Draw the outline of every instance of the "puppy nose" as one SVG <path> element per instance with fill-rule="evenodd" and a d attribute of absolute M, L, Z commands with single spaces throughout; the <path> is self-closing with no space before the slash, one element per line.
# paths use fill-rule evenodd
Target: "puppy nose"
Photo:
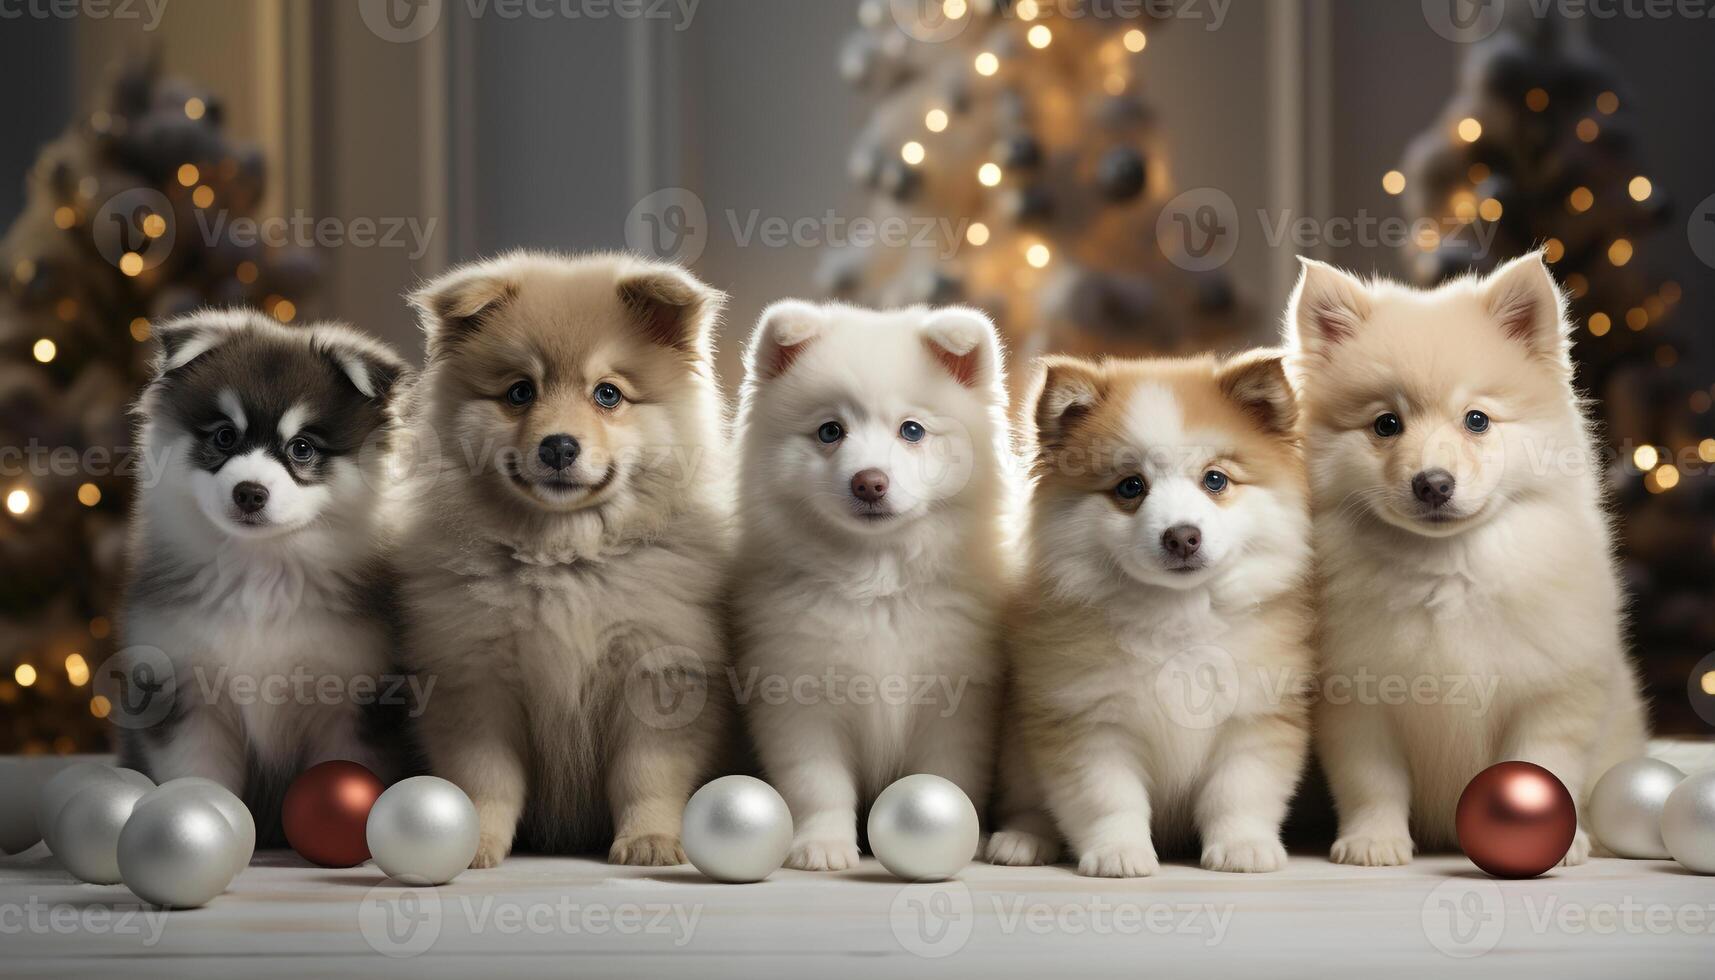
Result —
<path fill-rule="evenodd" d="M 567 434 L 555 434 L 543 439 L 538 450 L 538 458 L 545 465 L 555 470 L 562 470 L 572 465 L 579 453 L 580 447 L 575 438 Z"/>
<path fill-rule="evenodd" d="M 1453 498 L 1455 487 L 1455 478 L 1445 469 L 1438 468 L 1418 473 L 1412 480 L 1412 489 L 1415 497 L 1421 502 L 1431 508 L 1438 508 L 1448 503 Z"/>
<path fill-rule="evenodd" d="M 867 503 L 876 503 L 882 500 L 888 490 L 889 482 L 886 473 L 878 469 L 867 469 L 856 474 L 851 480 L 851 492 L 860 500 Z"/>
<path fill-rule="evenodd" d="M 245 481 L 237 484 L 233 489 L 232 494 L 234 502 L 240 511 L 245 514 L 254 514 L 262 510 L 266 505 L 269 495 L 267 488 L 261 484 L 255 482 Z"/>
<path fill-rule="evenodd" d="M 1162 546 L 1170 554 L 1179 559 L 1187 559 L 1196 553 L 1200 545 L 1200 529 L 1194 525 L 1182 524 L 1171 527 L 1164 532 L 1162 538 Z"/>

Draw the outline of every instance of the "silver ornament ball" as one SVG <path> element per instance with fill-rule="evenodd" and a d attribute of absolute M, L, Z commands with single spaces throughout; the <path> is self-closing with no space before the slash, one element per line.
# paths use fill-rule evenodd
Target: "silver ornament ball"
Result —
<path fill-rule="evenodd" d="M 378 868 L 390 877 L 408 885 L 438 885 L 450 882 L 469 866 L 479 847 L 480 832 L 477 813 L 468 796 L 452 782 L 433 776 L 417 776 L 396 783 L 381 794 L 372 807 L 366 827 L 367 843 Z"/>
<path fill-rule="evenodd" d="M 91 762 L 76 762 L 61 768 L 41 785 L 36 809 L 37 827 L 52 851 L 58 854 L 62 848 L 57 845 L 55 833 L 60 813 L 70 799 L 90 782 L 102 782 L 128 784 L 146 791 L 154 788 L 154 783 L 141 773 L 128 769 L 119 769 Z"/>
<path fill-rule="evenodd" d="M 929 882 L 950 879 L 972 860 L 979 838 L 979 819 L 973 803 L 959 787 L 943 777 L 921 773 L 905 777 L 891 784 L 877 797 L 871 809 L 867 825 L 870 850 L 889 872 L 904 880 Z"/>
<path fill-rule="evenodd" d="M 1636 859 L 1666 859 L 1669 855 L 1660 833 L 1661 810 L 1669 795 L 1685 776 L 1678 768 L 1656 759 L 1641 757 L 1621 762 L 1604 773 L 1592 791 L 1586 810 L 1591 829 L 1599 842 L 1620 857 Z"/>
<path fill-rule="evenodd" d="M 15 855 L 29 849 L 42 840 L 43 834 L 37 823 L 37 809 L 41 782 L 33 767 L 17 761 L 0 761 L 0 853 Z"/>
<path fill-rule="evenodd" d="M 1671 857 L 1687 869 L 1700 874 L 1715 874 L 1715 771 L 1688 776 L 1675 788 L 1663 806 L 1661 818 L 1661 835 Z"/>
<path fill-rule="evenodd" d="M 53 830 L 53 838 L 58 846 L 54 852 L 69 873 L 81 881 L 96 884 L 115 884 L 121 880 L 117 855 L 119 835 L 138 803 L 148 792 L 124 779 L 97 779 L 82 781 L 77 791 L 61 808 Z"/>
<path fill-rule="evenodd" d="M 762 780 L 742 775 L 729 775 L 706 783 L 690 798 L 683 813 L 682 839 L 687 858 L 698 870 L 714 880 L 731 883 L 760 882 L 782 866 L 791 846 L 794 828 L 790 810 L 778 792 Z"/>
<path fill-rule="evenodd" d="M 237 795 L 216 781 L 202 777 L 181 777 L 162 784 L 137 803 L 139 808 L 150 805 L 170 797 L 183 796 L 200 799 L 213 805 L 226 819 L 233 832 L 234 842 L 229 864 L 229 882 L 250 865 L 254 853 L 256 841 L 256 828 L 254 818 L 249 809 Z"/>
<path fill-rule="evenodd" d="M 119 837 L 118 862 L 124 884 L 144 901 L 168 908 L 198 908 L 223 892 L 230 882 L 231 859 L 236 843 L 230 823 L 216 806 L 195 796 L 174 794 L 137 809 Z"/>

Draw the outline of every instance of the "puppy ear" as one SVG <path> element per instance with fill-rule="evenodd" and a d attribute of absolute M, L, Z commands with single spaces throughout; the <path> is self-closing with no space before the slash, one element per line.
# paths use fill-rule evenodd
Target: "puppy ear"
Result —
<path fill-rule="evenodd" d="M 1049 447 L 1061 444 L 1073 428 L 1093 410 L 1103 396 L 1104 386 L 1099 366 L 1091 361 L 1059 355 L 1050 355 L 1039 359 L 1040 373 L 1034 397 L 1029 401 L 1030 416 L 1036 429 L 1038 445 Z"/>
<path fill-rule="evenodd" d="M 1240 407 L 1268 432 L 1280 434 L 1290 433 L 1296 425 L 1298 412 L 1296 399 L 1284 364 L 1284 352 L 1274 349 L 1260 349 L 1239 354 L 1227 360 L 1217 368 L 1216 379 L 1223 393 Z"/>
<path fill-rule="evenodd" d="M 152 333 L 160 348 L 153 367 L 158 377 L 183 367 L 214 348 L 229 334 L 231 328 L 211 322 L 195 313 L 154 326 Z"/>
<path fill-rule="evenodd" d="M 946 307 L 931 311 L 921 328 L 926 345 L 941 366 L 959 383 L 968 388 L 994 388 L 1003 384 L 1003 370 L 1001 349 L 994 325 L 984 313 L 970 307 Z"/>
<path fill-rule="evenodd" d="M 1496 270 L 1482 284 L 1484 305 L 1500 324 L 1508 337 L 1522 344 L 1534 354 L 1570 366 L 1570 347 L 1564 317 L 1564 299 L 1545 263 L 1541 251 L 1534 251 L 1507 263 Z"/>
<path fill-rule="evenodd" d="M 652 266 L 643 271 L 621 278 L 616 287 L 620 300 L 652 343 L 688 353 L 699 354 L 707 351 L 714 322 L 726 299 L 726 295 L 706 285 L 684 270 L 670 266 Z"/>
<path fill-rule="evenodd" d="M 1288 305 L 1287 327 L 1292 335 L 1289 339 L 1299 351 L 1310 354 L 1321 353 L 1353 336 L 1370 313 L 1368 290 L 1358 279 L 1328 264 L 1301 257 L 1302 272 Z"/>
<path fill-rule="evenodd" d="M 391 402 L 401 380 L 408 374 L 407 365 L 391 348 L 357 332 L 333 325 L 314 328 L 313 346 L 330 359 L 363 397 L 385 404 Z"/>
<path fill-rule="evenodd" d="M 518 286 L 516 281 L 496 271 L 490 264 L 481 263 L 457 268 L 414 290 L 408 297 L 409 303 L 419 311 L 426 344 L 426 361 L 432 361 L 456 344 L 476 331 L 484 320 L 516 296 Z"/>
<path fill-rule="evenodd" d="M 802 300 L 782 300 L 771 305 L 763 312 L 753 333 L 746 357 L 746 372 L 748 377 L 757 381 L 770 381 L 784 373 L 809 345 L 826 327 L 824 312 L 818 307 Z"/>

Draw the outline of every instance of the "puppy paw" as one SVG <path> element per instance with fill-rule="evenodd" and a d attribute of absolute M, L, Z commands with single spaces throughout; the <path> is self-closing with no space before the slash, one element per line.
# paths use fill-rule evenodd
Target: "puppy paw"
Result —
<path fill-rule="evenodd" d="M 1054 863 L 1059 858 L 1059 845 L 1057 841 L 1027 831 L 1008 830 L 995 832 L 989 840 L 985 854 L 986 860 L 995 865 L 1012 866 L 1034 866 Z"/>
<path fill-rule="evenodd" d="M 1338 838 L 1331 849 L 1330 858 L 1334 863 L 1362 866 L 1396 866 L 1408 864 L 1411 860 L 1413 844 L 1408 837 L 1373 837 L 1351 836 Z"/>
<path fill-rule="evenodd" d="M 610 848 L 608 859 L 609 864 L 655 867 L 685 864 L 686 858 L 678 836 L 666 834 L 639 834 L 616 838 Z"/>
<path fill-rule="evenodd" d="M 1077 869 L 1080 875 L 1092 877 L 1125 878 L 1150 876 L 1159 871 L 1159 863 L 1153 848 L 1147 845 L 1105 845 L 1091 850 L 1082 855 Z"/>
<path fill-rule="evenodd" d="M 1240 873 L 1261 873 L 1278 871 L 1285 866 L 1287 859 L 1286 851 L 1279 841 L 1274 839 L 1257 839 L 1253 840 L 1213 841 L 1204 847 L 1201 858 L 1201 865 L 1205 870 Z"/>
<path fill-rule="evenodd" d="M 480 835 L 477 851 L 470 864 L 471 869 L 485 869 L 499 866 L 509 854 L 512 842 L 512 835 L 508 834 L 504 835 L 484 833 Z"/>
<path fill-rule="evenodd" d="M 859 853 L 855 843 L 836 840 L 812 840 L 794 843 L 785 861 L 786 867 L 810 871 L 840 871 L 855 867 L 859 864 Z"/>
<path fill-rule="evenodd" d="M 1569 867 L 1581 865 L 1587 862 L 1591 855 L 1592 846 L 1590 837 L 1583 829 L 1579 829 L 1576 833 L 1570 848 L 1560 862 L 1560 865 Z"/>

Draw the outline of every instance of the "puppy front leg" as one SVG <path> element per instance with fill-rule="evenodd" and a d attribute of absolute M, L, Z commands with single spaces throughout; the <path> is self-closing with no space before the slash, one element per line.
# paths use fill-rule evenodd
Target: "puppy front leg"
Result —
<path fill-rule="evenodd" d="M 1232 872 L 1268 872 L 1280 870 L 1286 864 L 1286 852 L 1280 841 L 1280 828 L 1300 775 L 1309 740 L 1307 720 L 1300 715 L 1276 714 L 1230 720 L 1216 743 L 1209 772 L 1197 799 L 1196 818 L 1202 841 L 1201 865 L 1208 870 Z"/>
<path fill-rule="evenodd" d="M 1525 760 L 1546 768 L 1564 783 L 1577 802 L 1580 824 L 1571 846 L 1561 863 L 1568 866 L 1581 865 L 1589 859 L 1591 845 L 1589 837 L 1583 826 L 1585 781 L 1588 775 L 1588 761 L 1591 751 L 1589 740 L 1600 727 L 1601 698 L 1579 698 L 1568 696 L 1534 702 L 1520 708 L 1504 738 L 1499 761 Z"/>
<path fill-rule="evenodd" d="M 1009 733 L 1004 736 L 1000 756 L 996 829 L 989 839 L 985 854 L 987 860 L 995 865 L 1020 866 L 1051 864 L 1058 860 L 1060 851 L 1060 835 L 1047 811 L 1038 777 L 1009 725 Z"/>
<path fill-rule="evenodd" d="M 458 694 L 442 693 L 425 702 L 419 722 L 419 734 L 433 774 L 449 780 L 465 791 L 477 809 L 479 825 L 479 846 L 471 868 L 495 868 L 510 852 L 526 800 L 527 782 L 522 711 L 499 691 L 468 677 L 460 684 L 446 684 L 447 691 L 457 690 Z"/>
<path fill-rule="evenodd" d="M 1322 701 L 1316 715 L 1316 744 L 1335 802 L 1339 820 L 1339 832 L 1330 854 L 1335 863 L 1369 866 L 1403 865 L 1410 861 L 1413 848 L 1409 826 L 1411 779 L 1408 759 L 1386 714 L 1386 706 L 1356 703 L 1334 704 Z"/>
<path fill-rule="evenodd" d="M 1052 810 L 1078 858 L 1078 874 L 1099 877 L 1139 877 L 1153 874 L 1160 869 L 1150 830 L 1151 809 L 1146 786 L 1132 745 L 1115 731 L 1097 731 L 1062 741 L 1054 753 L 1055 759 L 1039 756 L 1036 761 Z"/>
<path fill-rule="evenodd" d="M 144 744 L 150 777 L 158 784 L 177 778 L 194 776 L 210 779 L 242 797 L 245 792 L 247 748 L 244 735 L 234 712 L 213 704 L 191 706 L 171 729 L 158 737 L 155 731 L 144 731 L 137 736 Z"/>
<path fill-rule="evenodd" d="M 816 871 L 837 871 L 857 866 L 859 859 L 856 824 L 857 790 L 851 763 L 835 709 L 825 705 L 779 705 L 756 708 L 751 717 L 760 759 L 772 785 L 781 793 L 791 812 L 795 829 L 793 844 L 786 861 L 786 867 Z"/>

